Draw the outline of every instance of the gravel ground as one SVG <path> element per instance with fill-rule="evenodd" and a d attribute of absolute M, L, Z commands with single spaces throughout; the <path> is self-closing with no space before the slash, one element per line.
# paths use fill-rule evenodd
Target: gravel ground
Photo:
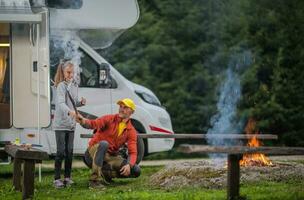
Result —
<path fill-rule="evenodd" d="M 165 166 L 165 168 L 154 174 L 151 178 L 150 184 L 152 185 L 161 187 L 167 189 L 171 189 L 180 188 L 185 186 L 209 188 L 222 188 L 226 187 L 227 181 L 227 170 L 226 159 L 220 160 L 213 162 L 206 158 L 205 160 L 187 161 L 180 163 L 171 163 Z M 265 180 L 266 181 L 275 181 L 282 182 L 292 180 L 304 181 L 304 156 L 277 156 L 273 157 L 270 157 L 274 165 L 273 166 L 259 167 L 241 167 L 240 178 L 241 183 L 256 182 Z"/>

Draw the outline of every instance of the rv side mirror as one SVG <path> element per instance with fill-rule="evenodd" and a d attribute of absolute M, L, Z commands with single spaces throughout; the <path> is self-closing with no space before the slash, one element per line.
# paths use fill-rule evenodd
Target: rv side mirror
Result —
<path fill-rule="evenodd" d="M 98 74 L 99 86 L 102 87 L 110 87 L 111 83 L 110 78 L 110 68 L 108 64 L 106 63 L 101 63 L 98 69 Z"/>

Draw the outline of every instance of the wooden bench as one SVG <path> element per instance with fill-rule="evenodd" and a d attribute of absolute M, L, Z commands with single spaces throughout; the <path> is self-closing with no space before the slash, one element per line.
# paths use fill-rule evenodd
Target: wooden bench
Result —
<path fill-rule="evenodd" d="M 178 151 L 185 153 L 223 153 L 227 154 L 228 167 L 227 174 L 227 199 L 231 200 L 232 199 L 240 199 L 239 193 L 240 177 L 240 161 L 243 157 L 243 154 L 247 154 L 260 153 L 272 155 L 304 155 L 304 148 L 300 147 L 258 147 L 236 146 L 225 147 L 223 146 L 216 146 L 194 145 L 180 145 Z"/>
<path fill-rule="evenodd" d="M 32 148 L 27 148 L 15 145 L 6 145 L 5 150 L 10 156 L 14 158 L 13 165 L 13 185 L 16 191 L 22 191 L 22 199 L 27 199 L 32 197 L 34 193 L 34 181 L 35 163 L 41 163 L 42 161 L 43 160 L 48 159 L 48 154 L 45 152 L 38 149 Z"/>
<path fill-rule="evenodd" d="M 180 134 L 150 134 L 140 133 L 137 135 L 141 138 L 166 138 L 185 139 L 218 139 L 216 138 L 223 139 L 251 139 L 254 137 L 258 138 L 256 139 L 269 140 L 274 140 L 278 139 L 278 136 L 277 135 L 269 134 L 215 134 L 211 135 L 207 134 L 184 134 L 186 133 Z M 80 134 L 80 137 L 83 138 L 92 138 L 93 134 Z"/>

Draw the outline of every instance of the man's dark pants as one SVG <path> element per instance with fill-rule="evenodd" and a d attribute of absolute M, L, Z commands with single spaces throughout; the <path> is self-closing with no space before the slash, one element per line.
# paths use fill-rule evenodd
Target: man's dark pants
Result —
<path fill-rule="evenodd" d="M 102 175 L 109 179 L 116 178 L 121 178 L 125 177 L 120 174 L 120 169 L 129 162 L 128 161 L 128 160 L 123 158 L 119 155 L 112 155 L 107 152 L 109 145 L 108 141 L 103 140 L 96 144 L 91 147 L 88 148 L 89 154 L 92 160 L 92 172 L 90 180 L 95 181 L 100 180 L 100 179 Z M 141 171 L 139 166 L 136 163 L 131 169 L 130 176 L 127 177 L 134 177 L 134 178 L 139 176 Z"/>

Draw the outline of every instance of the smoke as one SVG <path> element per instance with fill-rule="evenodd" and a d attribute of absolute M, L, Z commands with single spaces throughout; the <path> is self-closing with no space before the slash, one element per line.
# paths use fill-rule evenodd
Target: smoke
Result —
<path fill-rule="evenodd" d="M 50 39 L 50 55 L 51 67 L 57 67 L 60 62 L 61 59 L 67 60 L 71 60 L 74 66 L 74 79 L 77 83 L 78 85 L 80 82 L 80 75 L 81 69 L 80 67 L 82 54 L 79 50 L 79 40 L 75 39 L 77 38 L 75 31 L 59 30 L 51 30 Z"/>
<path fill-rule="evenodd" d="M 217 104 L 217 108 L 218 112 L 211 118 L 210 123 L 212 127 L 207 132 L 207 139 L 208 144 L 216 146 L 229 146 L 234 145 L 239 141 L 233 140 L 226 140 L 218 138 L 219 137 L 214 138 L 208 137 L 213 134 L 232 134 L 241 133 L 244 127 L 244 123 L 242 119 L 238 119 L 237 114 L 237 105 L 241 97 L 241 93 L 240 74 L 243 73 L 252 62 L 252 57 L 250 51 L 245 51 L 239 54 L 235 54 L 230 57 L 227 70 L 225 72 L 225 79 L 220 88 L 220 92 L 219 99 Z M 214 154 L 210 157 L 221 157 L 221 155 L 214 155 Z"/>
<path fill-rule="evenodd" d="M 220 89 L 220 96 L 217 105 L 218 113 L 211 118 L 211 122 L 212 128 L 208 130 L 207 135 L 214 134 L 236 133 L 240 132 L 239 131 L 236 124 L 236 111 L 237 103 L 241 96 L 241 90 L 240 81 L 237 74 L 229 67 L 225 72 L 226 78 Z M 213 139 L 209 138 L 207 143 L 214 145 L 225 145 L 225 141 L 218 139 Z"/>

